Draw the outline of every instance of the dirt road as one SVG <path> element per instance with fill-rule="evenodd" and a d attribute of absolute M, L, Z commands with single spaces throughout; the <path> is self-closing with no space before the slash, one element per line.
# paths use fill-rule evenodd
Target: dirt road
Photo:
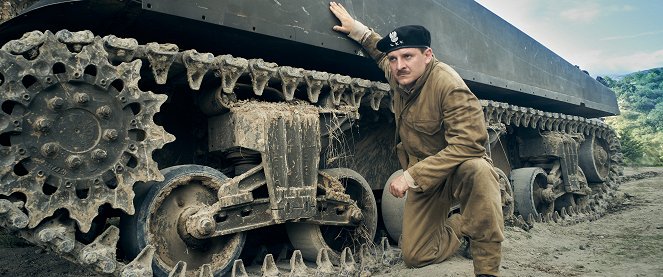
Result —
<path fill-rule="evenodd" d="M 659 176 L 629 182 L 622 185 L 620 190 L 625 196 L 620 209 L 595 221 L 566 226 L 561 226 L 554 224 L 537 224 L 528 233 L 519 228 L 507 228 L 506 240 L 503 244 L 503 252 L 502 275 L 507 276 L 663 276 L 663 177 Z M 383 276 L 473 276 L 472 261 L 455 255 L 449 261 L 419 269 L 405 269 L 401 267 Z M 646 172 L 648 169 L 627 169 L 625 175 L 629 176 L 641 172 Z M 661 169 L 653 169 L 661 172 Z"/>
<path fill-rule="evenodd" d="M 663 175 L 626 182 L 620 187 L 624 196 L 621 207 L 617 210 L 595 221 L 563 226 L 552 224 L 536 224 L 534 228 L 527 232 L 517 228 L 507 228 L 503 251 L 502 272 L 504 276 L 663 276 Z M 0 276 L 97 276 L 80 269 L 79 267 L 50 254 L 6 236 L 0 236 Z M 473 276 L 471 261 L 458 255 L 440 264 L 418 269 L 405 269 L 401 263 L 380 276 Z M 651 170 L 663 173 L 663 168 L 635 169 L 625 170 L 625 175 L 630 176 Z"/>

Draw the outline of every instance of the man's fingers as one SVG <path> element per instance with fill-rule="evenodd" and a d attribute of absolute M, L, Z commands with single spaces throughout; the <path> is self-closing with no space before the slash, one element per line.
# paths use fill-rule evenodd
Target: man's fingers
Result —
<path fill-rule="evenodd" d="M 341 25 L 333 26 L 333 30 L 341 32 L 346 33 L 346 34 L 351 32 L 351 24 L 355 21 L 345 9 L 343 6 L 335 2 L 330 2 L 330 9 L 331 11 L 337 18 L 341 23 Z"/>
<path fill-rule="evenodd" d="M 402 176 L 400 176 L 395 179 L 388 185 L 389 187 L 389 192 L 395 197 L 400 198 L 404 197 L 407 190 L 407 186 L 403 189 L 404 182 L 405 182 Z"/>
<path fill-rule="evenodd" d="M 394 197 L 398 197 L 398 194 L 396 190 L 395 191 L 394 181 L 391 181 L 393 182 L 389 184 L 389 189 L 390 195 L 391 193 Z"/>
<path fill-rule="evenodd" d="M 338 10 L 347 14 L 349 14 L 342 4 L 334 2 L 329 3 L 336 9 L 338 9 Z"/>

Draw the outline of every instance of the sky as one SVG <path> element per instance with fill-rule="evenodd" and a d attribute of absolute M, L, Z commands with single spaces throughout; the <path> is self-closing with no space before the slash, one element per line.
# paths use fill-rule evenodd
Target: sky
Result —
<path fill-rule="evenodd" d="M 593 76 L 615 76 L 663 66 L 663 0 L 582 0 L 475 0 L 480 4 L 507 21 L 571 63 L 587 71 Z"/>

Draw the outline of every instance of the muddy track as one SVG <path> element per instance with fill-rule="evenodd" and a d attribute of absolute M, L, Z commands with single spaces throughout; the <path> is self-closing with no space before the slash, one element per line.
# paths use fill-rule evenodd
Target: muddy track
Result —
<path fill-rule="evenodd" d="M 627 168 L 623 177 L 626 181 L 620 188 L 620 208 L 612 211 L 598 220 L 566 226 L 560 226 L 549 224 L 535 224 L 534 228 L 526 232 L 519 228 L 507 227 L 507 239 L 504 244 L 504 259 L 501 272 L 507 276 L 596 276 L 605 275 L 654 276 L 660 272 L 663 261 L 663 207 L 659 200 L 663 195 L 663 168 L 645 169 L 638 171 Z M 0 237 L 0 276 L 102 276 L 84 269 L 59 257 L 54 253 L 45 251 L 22 240 L 3 233 Z M 376 275 L 380 276 L 471 276 L 472 262 L 459 255 L 455 255 L 444 263 L 419 269 L 407 269 L 400 263 Z M 288 266 L 282 262 L 281 266 Z M 250 272 L 256 268 L 249 268 Z"/>

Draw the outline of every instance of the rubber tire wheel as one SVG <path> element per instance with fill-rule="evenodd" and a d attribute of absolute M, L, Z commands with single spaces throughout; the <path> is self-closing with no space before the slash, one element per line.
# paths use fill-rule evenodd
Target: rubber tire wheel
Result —
<path fill-rule="evenodd" d="M 330 260 L 335 264 L 339 264 L 341 252 L 345 247 L 350 247 L 355 254 L 359 250 L 359 246 L 364 243 L 372 243 L 377 229 L 377 205 L 371 188 L 368 183 L 359 173 L 347 168 L 333 168 L 321 170 L 341 181 L 342 184 L 346 185 L 346 193 L 350 194 L 352 200 L 357 200 L 358 204 L 362 211 L 364 218 L 362 224 L 365 228 L 365 232 L 361 232 L 360 237 L 352 237 L 352 241 L 348 244 L 348 241 L 343 241 L 340 245 L 336 243 L 330 245 L 326 239 L 332 239 L 337 238 L 335 230 L 341 227 L 301 223 L 287 223 L 286 228 L 288 236 L 294 248 L 300 250 L 304 259 L 315 262 L 320 249 L 325 248 L 332 250 L 328 251 Z M 332 233 L 334 236 L 325 236 L 325 232 Z M 352 235 L 357 235 L 356 228 Z M 342 232 L 347 230 L 343 228 Z"/>
<path fill-rule="evenodd" d="M 605 145 L 605 141 L 594 136 L 585 139 L 578 149 L 578 163 L 584 174 L 588 182 L 597 183 L 605 182 L 609 178 L 611 162 L 609 156 L 609 148 Z"/>
<path fill-rule="evenodd" d="M 143 199 L 136 206 L 138 209 L 135 215 L 124 220 L 126 223 L 121 224 L 123 231 L 120 237 L 128 235 L 128 238 L 121 239 L 125 245 L 130 244 L 126 249 L 129 257 L 133 258 L 143 249 L 149 244 L 153 245 L 156 249 L 152 267 L 155 276 L 169 276 L 170 271 L 175 267 L 175 264 L 167 265 L 171 268 L 166 268 L 159 262 L 160 258 L 158 257 L 164 246 L 149 240 L 149 231 L 150 219 L 158 209 L 154 209 L 154 213 L 150 211 L 153 203 L 163 190 L 170 189 L 170 186 L 181 180 L 192 177 L 214 178 L 218 180 L 224 180 L 229 178 L 217 170 L 209 167 L 198 165 L 180 165 L 160 170 L 164 176 L 164 181 L 151 183 L 151 188 L 144 194 L 139 197 Z M 216 265 L 212 264 L 213 276 L 221 276 L 230 270 L 235 260 L 239 258 L 246 240 L 246 234 L 243 232 L 238 233 L 221 237 L 222 238 L 229 238 L 228 241 L 233 241 L 236 246 L 225 253 L 223 260 L 220 265 Z M 194 270 L 200 269 L 189 264 L 187 265 L 187 275 L 192 274 Z M 216 189 L 210 188 L 210 191 L 213 201 L 216 201 Z M 210 261 L 203 261 L 203 263 L 213 263 Z M 210 241 L 220 238 L 211 238 Z M 209 257 L 213 257 L 214 251 Z M 178 187 L 173 187 L 173 191 Z M 194 273 L 198 276 L 198 271 Z"/>
<path fill-rule="evenodd" d="M 405 203 L 407 198 L 407 194 L 402 198 L 397 198 L 390 193 L 388 187 L 392 180 L 404 173 L 403 170 L 398 170 L 389 177 L 383 189 L 381 200 L 381 204 L 382 218 L 387 232 L 390 238 L 395 241 L 399 241 L 402 232 L 403 214 Z"/>
<path fill-rule="evenodd" d="M 534 195 L 536 190 L 543 189 L 547 186 L 547 173 L 542 168 L 536 167 L 529 167 L 527 168 L 521 168 L 512 170 L 510 175 L 511 183 L 513 187 L 513 191 L 516 211 L 525 218 L 528 218 L 531 213 L 534 217 L 539 213 L 546 212 L 543 208 L 547 205 L 541 200 L 535 199 Z"/>

